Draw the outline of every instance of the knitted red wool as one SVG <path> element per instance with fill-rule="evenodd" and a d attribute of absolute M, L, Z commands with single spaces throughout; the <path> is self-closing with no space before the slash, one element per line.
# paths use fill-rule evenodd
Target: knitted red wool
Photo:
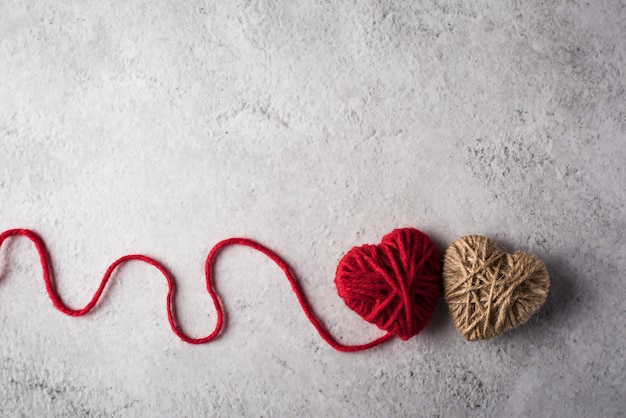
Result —
<path fill-rule="evenodd" d="M 339 294 L 347 305 L 365 319 L 391 334 L 405 340 L 419 333 L 431 319 L 440 292 L 441 282 L 441 256 L 429 236 L 414 228 L 397 229 L 386 235 L 378 245 L 365 245 L 353 248 L 343 257 L 338 265 L 335 282 Z"/>

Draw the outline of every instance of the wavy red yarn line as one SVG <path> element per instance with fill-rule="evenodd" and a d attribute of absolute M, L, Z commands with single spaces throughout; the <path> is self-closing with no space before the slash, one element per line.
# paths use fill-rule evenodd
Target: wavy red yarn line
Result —
<path fill-rule="evenodd" d="M 99 287 L 87 305 L 81 309 L 71 309 L 61 299 L 56 289 L 50 266 L 51 266 L 49 253 L 42 239 L 33 231 L 26 229 L 11 229 L 0 234 L 0 246 L 10 237 L 22 236 L 27 238 L 34 244 L 39 256 L 46 290 L 54 307 L 65 314 L 71 316 L 83 316 L 92 310 L 97 303 L 116 268 L 129 261 L 141 261 L 154 267 L 165 277 L 168 287 L 166 303 L 168 321 L 174 334 L 183 341 L 190 344 L 202 344 L 210 342 L 219 335 L 223 327 L 225 313 L 213 285 L 212 276 L 212 268 L 216 255 L 226 247 L 234 245 L 246 246 L 258 251 L 265 255 L 280 267 L 290 284 L 304 313 L 324 341 L 339 352 L 355 352 L 370 349 L 390 339 L 393 335 L 388 333 L 368 343 L 359 345 L 345 345 L 338 342 L 322 324 L 312 311 L 309 303 L 306 299 L 303 292 L 286 262 L 273 251 L 253 240 L 246 238 L 231 238 L 220 241 L 210 251 L 205 262 L 205 277 L 207 291 L 211 297 L 217 313 L 217 319 L 215 328 L 208 336 L 201 338 L 191 338 L 184 334 L 177 325 L 172 311 L 173 299 L 176 288 L 175 282 L 170 274 L 162 264 L 153 258 L 139 254 L 125 255 L 116 260 L 108 267 L 101 280 Z"/>

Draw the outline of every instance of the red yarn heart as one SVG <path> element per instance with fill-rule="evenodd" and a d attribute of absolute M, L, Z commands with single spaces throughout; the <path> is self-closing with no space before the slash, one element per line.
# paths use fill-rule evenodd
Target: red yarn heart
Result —
<path fill-rule="evenodd" d="M 384 236 L 380 244 L 354 247 L 340 260 L 337 270 L 335 282 L 339 295 L 349 307 L 365 319 L 391 334 L 406 340 L 419 333 L 427 324 L 431 318 L 441 290 L 441 255 L 428 235 L 414 228 L 405 228 L 395 230 Z"/>

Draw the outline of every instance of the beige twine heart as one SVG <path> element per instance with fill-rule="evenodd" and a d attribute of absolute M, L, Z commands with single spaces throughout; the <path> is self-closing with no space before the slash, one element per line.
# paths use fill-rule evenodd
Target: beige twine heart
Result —
<path fill-rule="evenodd" d="M 445 252 L 443 274 L 444 296 L 449 307 L 454 324 L 461 334 L 469 341 L 491 338 L 525 323 L 535 313 L 539 310 L 547 298 L 550 282 L 550 278 L 544 263 L 535 256 L 522 252 L 510 254 L 503 251 L 487 237 L 475 235 L 461 237 L 451 244 Z"/>

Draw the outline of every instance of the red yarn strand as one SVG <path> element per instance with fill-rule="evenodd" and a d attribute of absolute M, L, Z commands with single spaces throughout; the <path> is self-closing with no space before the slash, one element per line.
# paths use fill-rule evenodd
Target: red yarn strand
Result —
<path fill-rule="evenodd" d="M 230 238 L 219 242 L 210 250 L 205 263 L 205 273 L 206 287 L 215 307 L 217 318 L 214 330 L 207 337 L 197 338 L 192 338 L 186 335 L 179 329 L 172 311 L 173 302 L 176 286 L 172 276 L 162 264 L 153 258 L 139 254 L 126 255 L 116 260 L 108 267 L 101 280 L 99 287 L 87 305 L 81 309 L 73 309 L 67 306 L 61 299 L 56 289 L 52 273 L 49 253 L 42 239 L 33 231 L 26 229 L 11 229 L 0 234 L 0 248 L 6 239 L 13 237 L 22 236 L 28 238 L 34 245 L 39 255 L 46 290 L 53 305 L 57 309 L 67 315 L 76 317 L 85 315 L 91 311 L 97 303 L 115 270 L 121 265 L 129 261 L 138 261 L 143 262 L 157 269 L 164 277 L 168 286 L 166 305 L 168 321 L 171 328 L 175 335 L 183 341 L 190 344 L 202 344 L 210 342 L 219 335 L 223 327 L 225 314 L 217 293 L 213 285 L 212 272 L 215 258 L 220 251 L 229 246 L 239 245 L 248 247 L 260 252 L 272 260 L 282 270 L 290 284 L 304 313 L 324 341 L 337 351 L 344 352 L 354 352 L 366 350 L 374 347 L 390 339 L 393 335 L 388 333 L 368 343 L 359 345 L 345 345 L 338 342 L 329 332 L 313 312 L 311 307 L 296 279 L 286 262 L 273 251 L 253 240 L 245 238 Z"/>

